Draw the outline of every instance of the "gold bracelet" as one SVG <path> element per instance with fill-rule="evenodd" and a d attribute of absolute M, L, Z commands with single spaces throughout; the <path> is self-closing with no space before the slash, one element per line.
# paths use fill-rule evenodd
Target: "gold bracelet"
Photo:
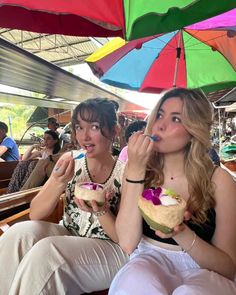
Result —
<path fill-rule="evenodd" d="M 185 249 L 183 249 L 184 254 L 185 253 L 188 253 L 193 247 L 196 241 L 197 236 L 195 232 L 194 233 L 194 237 L 192 242 L 190 246 L 187 250 Z"/>
<path fill-rule="evenodd" d="M 107 212 L 107 210 L 103 210 L 101 211 L 93 212 L 93 213 L 96 217 L 100 217 L 105 215 Z"/>

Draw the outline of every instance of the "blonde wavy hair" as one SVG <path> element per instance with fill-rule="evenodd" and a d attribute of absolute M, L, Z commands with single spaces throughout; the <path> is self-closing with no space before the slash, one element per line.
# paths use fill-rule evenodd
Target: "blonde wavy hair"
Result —
<path fill-rule="evenodd" d="M 213 117 L 212 106 L 204 94 L 200 91 L 181 88 L 176 88 L 166 91 L 153 110 L 148 119 L 148 123 L 146 129 L 147 134 L 151 134 L 153 125 L 156 120 L 159 109 L 166 100 L 173 97 L 179 97 L 183 103 L 183 108 L 181 117 L 182 123 L 191 136 L 191 140 L 185 147 L 184 167 L 189 186 L 188 188 L 190 195 L 188 202 L 188 209 L 192 214 L 192 221 L 197 224 L 204 223 L 207 219 L 207 211 L 215 206 L 215 201 L 213 197 L 214 189 L 211 179 L 214 168 L 213 162 L 211 160 L 208 151 L 211 147 L 210 138 L 210 130 Z M 147 166 L 145 187 L 160 186 L 163 184 L 164 180 L 163 168 L 164 164 L 162 153 L 154 152 L 150 158 Z"/>

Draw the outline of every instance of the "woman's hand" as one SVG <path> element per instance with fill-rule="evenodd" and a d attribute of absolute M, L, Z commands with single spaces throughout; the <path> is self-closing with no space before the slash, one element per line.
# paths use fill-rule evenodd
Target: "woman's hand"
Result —
<path fill-rule="evenodd" d="M 180 224 L 174 227 L 171 233 L 167 234 L 164 233 L 158 230 L 156 231 L 155 232 L 156 235 L 163 239 L 175 237 L 174 236 L 181 232 L 185 229 L 185 224 L 183 223 Z M 192 215 L 189 211 L 185 211 L 184 216 L 184 221 L 187 221 L 191 219 L 191 215 Z"/>
<path fill-rule="evenodd" d="M 39 144 L 35 144 L 31 147 L 34 148 L 31 150 L 35 150 L 34 149 L 38 151 L 41 151 L 43 149 L 44 145 L 45 144 L 41 143 Z"/>
<path fill-rule="evenodd" d="M 111 197 L 111 195 L 110 193 L 106 193 L 105 197 L 105 201 L 103 205 L 101 206 L 99 206 L 95 200 L 92 200 L 90 203 L 91 206 L 88 206 L 86 202 L 86 201 L 83 200 L 78 198 L 74 198 L 74 200 L 77 205 L 81 210 L 92 213 L 97 213 L 107 211 L 109 207 L 108 202 Z"/>
<path fill-rule="evenodd" d="M 52 172 L 51 177 L 53 179 L 58 182 L 66 184 L 71 180 L 74 174 L 74 159 L 70 156 L 68 156 L 58 160 Z"/>
<path fill-rule="evenodd" d="M 142 131 L 137 131 L 139 132 L 136 132 L 130 137 L 128 145 L 128 166 L 129 170 L 131 169 L 136 172 L 141 170 L 145 171 L 148 160 L 153 149 L 154 143 L 148 136 L 144 135 Z"/>

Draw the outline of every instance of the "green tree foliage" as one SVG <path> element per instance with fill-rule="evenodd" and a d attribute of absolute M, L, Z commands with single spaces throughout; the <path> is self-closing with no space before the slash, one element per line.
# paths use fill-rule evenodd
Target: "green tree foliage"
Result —
<path fill-rule="evenodd" d="M 14 139 L 20 139 L 27 127 L 27 121 L 30 117 L 36 107 L 34 106 L 16 105 L 8 104 L 10 105 L 5 105 L 3 108 L 1 105 L 0 112 L 0 121 L 1 121 L 5 122 L 8 126 L 9 127 L 9 131 L 8 135 L 10 135 L 10 132 L 9 117 L 12 123 L 12 135 Z"/>

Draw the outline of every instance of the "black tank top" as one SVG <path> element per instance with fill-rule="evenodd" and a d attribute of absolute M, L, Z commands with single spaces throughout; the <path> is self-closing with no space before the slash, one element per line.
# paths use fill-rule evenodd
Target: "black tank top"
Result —
<path fill-rule="evenodd" d="M 189 227 L 191 229 L 201 238 L 207 242 L 210 242 L 214 234 L 216 224 L 215 223 L 216 214 L 214 208 L 210 209 L 209 209 L 207 213 L 207 217 L 208 217 L 206 222 L 200 225 L 193 224 L 191 221 L 185 222 Z M 173 238 L 163 239 L 155 235 L 155 231 L 151 229 L 147 223 L 143 219 L 143 234 L 148 237 L 154 240 L 156 240 L 165 243 L 176 245 L 178 245 Z"/>

